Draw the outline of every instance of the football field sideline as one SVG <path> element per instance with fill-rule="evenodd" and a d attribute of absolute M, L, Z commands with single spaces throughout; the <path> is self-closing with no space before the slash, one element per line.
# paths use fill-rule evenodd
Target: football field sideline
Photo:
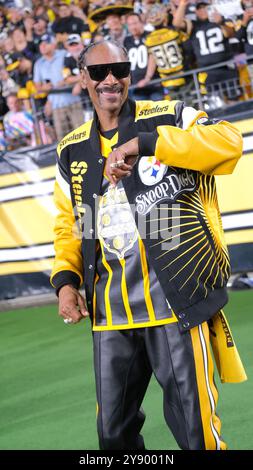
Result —
<path fill-rule="evenodd" d="M 0 449 L 65 449 L 98 449 L 96 430 L 96 403 L 93 373 L 91 332 L 89 319 L 75 326 L 66 326 L 57 314 L 57 305 L 51 305 L 10 311 L 0 313 L 0 358 L 1 370 L 0 393 Z M 222 422 L 222 435 L 230 449 L 253 449 L 253 410 L 252 403 L 253 387 L 252 383 L 253 373 L 253 291 L 229 292 L 230 302 L 225 311 L 248 376 L 248 381 L 241 384 L 221 384 L 216 373 L 216 382 L 220 395 L 217 412 Z M 173 450 L 178 448 L 163 419 L 161 388 L 152 378 L 143 406 L 147 416 L 142 433 L 145 439 L 146 449 Z"/>

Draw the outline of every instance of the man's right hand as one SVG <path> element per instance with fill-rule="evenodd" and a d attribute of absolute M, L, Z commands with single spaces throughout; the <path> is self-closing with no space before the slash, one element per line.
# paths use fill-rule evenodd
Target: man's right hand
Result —
<path fill-rule="evenodd" d="M 76 288 L 71 285 L 64 285 L 59 292 L 59 315 L 64 319 L 71 320 L 71 323 L 78 323 L 84 318 L 88 317 L 89 313 L 87 309 L 86 301 Z"/>

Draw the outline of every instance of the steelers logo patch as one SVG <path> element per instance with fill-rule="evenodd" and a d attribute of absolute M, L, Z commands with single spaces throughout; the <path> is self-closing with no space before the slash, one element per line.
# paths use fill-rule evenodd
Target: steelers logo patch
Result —
<path fill-rule="evenodd" d="M 142 157 L 139 161 L 139 163 L 138 170 L 141 181 L 146 185 L 151 186 L 155 184 L 156 184 L 162 180 L 167 168 L 166 165 L 163 164 L 153 156 L 149 157 Z"/>

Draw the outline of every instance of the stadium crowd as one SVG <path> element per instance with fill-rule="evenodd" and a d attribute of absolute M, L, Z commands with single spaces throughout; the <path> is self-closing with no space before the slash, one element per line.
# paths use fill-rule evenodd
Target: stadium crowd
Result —
<path fill-rule="evenodd" d="M 253 74 L 253 0 L 142 0 L 71 0 L 62 1 L 48 0 L 28 0 L 0 1 L 0 150 L 17 148 L 22 145 L 32 145 L 52 143 L 61 139 L 65 134 L 81 124 L 92 112 L 87 92 L 81 88 L 79 80 L 78 56 L 81 50 L 91 42 L 112 39 L 127 49 L 131 63 L 132 86 L 129 95 L 134 99 L 182 99 L 192 97 L 194 85 L 191 73 L 183 74 L 193 69 L 207 67 L 229 61 L 219 67 L 198 72 L 200 92 L 206 110 L 210 104 L 210 98 L 218 96 L 221 102 L 227 104 L 252 98 Z"/>

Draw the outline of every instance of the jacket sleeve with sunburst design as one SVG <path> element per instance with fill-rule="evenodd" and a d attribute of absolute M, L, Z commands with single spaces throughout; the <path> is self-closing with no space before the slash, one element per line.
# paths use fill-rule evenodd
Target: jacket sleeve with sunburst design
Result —
<path fill-rule="evenodd" d="M 144 132 L 139 134 L 139 152 L 141 156 L 154 156 L 162 163 L 171 166 L 188 169 L 195 170 L 207 175 L 223 175 L 232 173 L 238 161 L 242 154 L 242 147 L 243 143 L 241 133 L 230 123 L 226 121 L 222 121 L 210 120 L 205 112 L 196 110 L 190 107 L 178 109 L 179 120 L 181 121 L 179 127 L 164 125 L 158 126 L 154 132 L 148 133 Z"/>

